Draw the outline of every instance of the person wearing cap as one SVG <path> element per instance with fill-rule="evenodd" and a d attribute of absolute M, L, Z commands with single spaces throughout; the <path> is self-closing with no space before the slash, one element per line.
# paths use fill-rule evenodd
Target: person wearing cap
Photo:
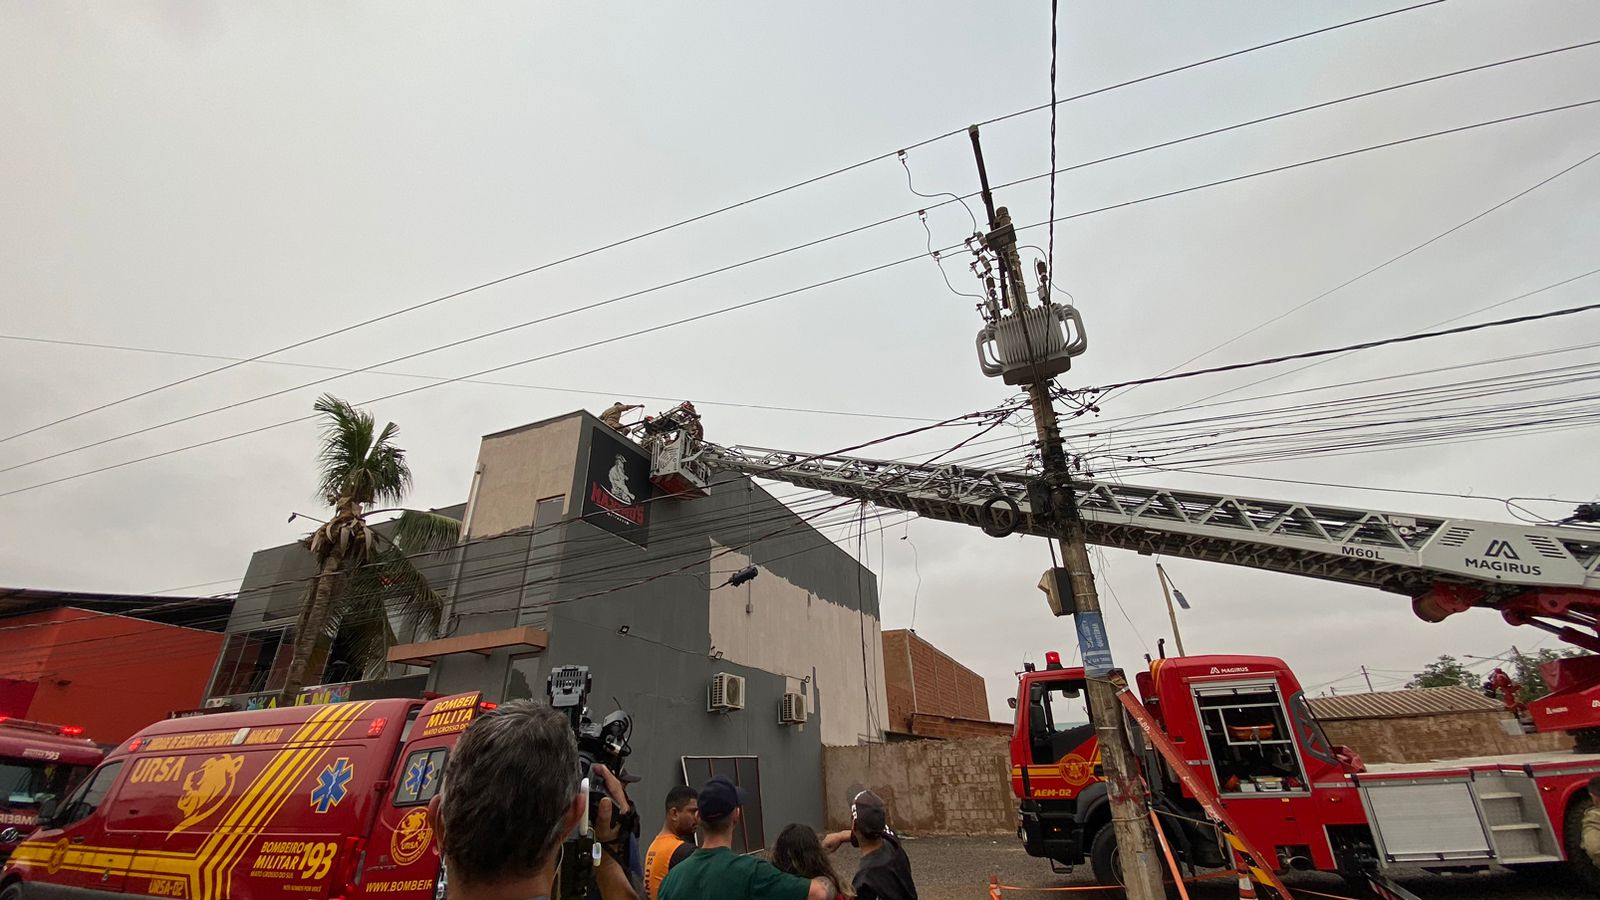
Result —
<path fill-rule="evenodd" d="M 860 849 L 861 857 L 852 884 L 857 900 L 917 900 L 917 893 L 912 876 L 909 860 L 897 836 L 889 829 L 886 805 L 882 799 L 869 790 L 863 790 L 853 798 L 851 808 L 852 826 L 850 830 L 831 833 L 822 838 L 823 846 L 831 852 L 848 841 Z"/>
<path fill-rule="evenodd" d="M 727 777 L 719 775 L 712 778 L 700 789 L 698 796 L 700 822 L 704 837 L 701 848 L 670 868 L 659 889 L 658 900 L 833 900 L 834 892 L 824 879 L 805 879 L 782 872 L 765 860 L 734 852 L 733 833 L 742 820 L 742 806 L 746 799 L 745 792 Z"/>

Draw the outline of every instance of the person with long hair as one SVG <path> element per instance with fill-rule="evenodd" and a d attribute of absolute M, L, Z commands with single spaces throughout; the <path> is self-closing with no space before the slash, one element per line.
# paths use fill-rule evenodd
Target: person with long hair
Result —
<path fill-rule="evenodd" d="M 784 828 L 777 838 L 772 851 L 772 862 L 781 871 L 807 878 L 822 878 L 831 886 L 834 897 L 851 897 L 833 866 L 815 831 L 804 824 L 792 823 Z"/>

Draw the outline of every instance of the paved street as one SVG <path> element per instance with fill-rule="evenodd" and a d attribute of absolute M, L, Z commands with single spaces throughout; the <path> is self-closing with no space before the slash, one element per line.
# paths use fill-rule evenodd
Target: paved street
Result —
<path fill-rule="evenodd" d="M 906 841 L 921 900 L 987 900 L 986 888 L 990 875 L 999 875 L 1002 883 L 1027 888 L 1082 887 L 1093 883 L 1086 867 L 1069 875 L 1053 875 L 1046 862 L 1026 856 L 1018 844 L 1005 836 L 911 838 Z M 1530 875 L 1499 875 L 1495 876 L 1424 876 L 1402 879 L 1403 885 L 1425 900 L 1569 900 L 1588 896 L 1562 878 Z M 1338 878 L 1319 874 L 1293 876 L 1288 886 L 1302 888 L 1305 896 L 1351 896 Z M 1049 900 L 1117 898 L 1122 893 L 1106 891 L 1058 892 L 1020 891 L 1004 893 L 1007 900 Z M 1237 892 L 1235 884 L 1224 881 L 1192 885 L 1191 896 L 1196 900 L 1235 900 Z M 856 855 L 848 846 L 841 849 L 834 860 L 845 878 L 855 871 Z"/>

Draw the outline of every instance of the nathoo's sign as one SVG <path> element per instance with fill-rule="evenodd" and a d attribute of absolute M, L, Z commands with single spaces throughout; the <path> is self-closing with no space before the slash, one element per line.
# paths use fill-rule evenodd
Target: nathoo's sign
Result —
<path fill-rule="evenodd" d="M 586 521 L 612 533 L 642 548 L 647 545 L 650 502 L 653 495 L 649 459 L 637 448 L 610 435 L 605 428 L 592 428 L 581 512 Z"/>

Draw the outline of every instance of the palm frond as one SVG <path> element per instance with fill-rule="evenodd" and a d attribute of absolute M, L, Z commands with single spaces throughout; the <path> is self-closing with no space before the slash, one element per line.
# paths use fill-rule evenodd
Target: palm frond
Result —
<path fill-rule="evenodd" d="M 392 544 L 381 550 L 366 568 L 374 573 L 382 588 L 385 608 L 391 618 L 399 621 L 398 634 L 402 640 L 411 641 L 429 640 L 437 636 L 443 616 L 444 597 L 435 590 L 406 553 Z"/>
<path fill-rule="evenodd" d="M 336 637 L 342 637 L 354 663 L 360 666 L 366 678 L 380 678 L 386 670 L 388 649 L 397 642 L 389 616 L 386 588 L 376 566 L 366 565 L 352 570 L 343 591 L 337 599 L 333 613 L 329 618 L 325 636 L 331 644 Z"/>
<path fill-rule="evenodd" d="M 373 416 L 330 394 L 324 394 L 314 404 L 314 410 L 323 416 L 320 450 L 318 454 L 319 490 L 331 502 L 340 497 L 348 497 L 357 504 L 368 505 L 376 502 L 399 503 L 412 486 L 412 474 L 405 458 L 405 451 L 393 442 L 400 432 L 395 423 L 388 423 L 379 431 Z"/>
<path fill-rule="evenodd" d="M 440 550 L 453 546 L 461 537 L 462 521 L 436 513 L 413 510 L 403 510 L 395 522 L 392 538 L 393 542 L 406 554 L 416 554 Z"/>
<path fill-rule="evenodd" d="M 386 424 L 377 438 L 369 449 L 364 469 L 370 477 L 371 502 L 388 504 L 401 502 L 412 486 L 412 474 L 407 463 L 405 450 L 393 442 L 400 432 L 396 423 L 391 422 Z"/>

